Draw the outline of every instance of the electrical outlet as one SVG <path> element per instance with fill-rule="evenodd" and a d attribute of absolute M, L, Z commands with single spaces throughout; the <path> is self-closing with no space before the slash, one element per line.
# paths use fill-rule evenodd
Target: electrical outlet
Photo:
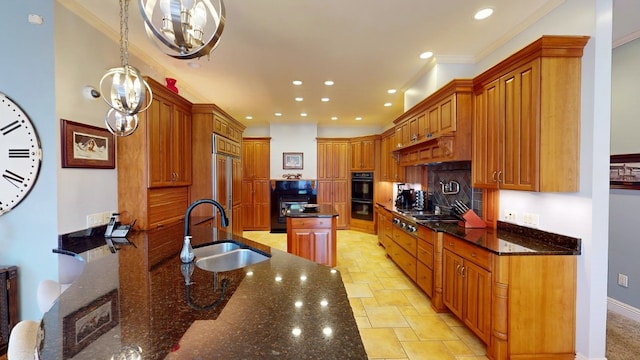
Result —
<path fill-rule="evenodd" d="M 618 285 L 619 285 L 626 288 L 627 286 L 628 288 L 628 276 L 624 274 L 620 273 L 618 273 Z"/>
<path fill-rule="evenodd" d="M 93 214 L 87 215 L 86 222 L 87 220 L 87 228 L 90 228 L 102 225 L 103 219 L 103 213 L 97 213 Z"/>
<path fill-rule="evenodd" d="M 538 214 L 528 213 L 524 213 L 523 216 L 523 225 L 537 228 L 538 226 L 539 228 L 539 216 Z"/>
<path fill-rule="evenodd" d="M 505 221 L 513 222 L 515 223 L 517 219 L 517 215 L 515 211 L 511 210 L 505 210 L 504 213 L 504 217 Z"/>

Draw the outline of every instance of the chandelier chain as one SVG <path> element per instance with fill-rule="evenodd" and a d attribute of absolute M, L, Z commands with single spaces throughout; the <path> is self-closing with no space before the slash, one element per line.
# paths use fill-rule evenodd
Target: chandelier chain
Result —
<path fill-rule="evenodd" d="M 128 64 L 128 16 L 129 0 L 120 0 L 120 58 L 121 66 L 123 67 Z"/>

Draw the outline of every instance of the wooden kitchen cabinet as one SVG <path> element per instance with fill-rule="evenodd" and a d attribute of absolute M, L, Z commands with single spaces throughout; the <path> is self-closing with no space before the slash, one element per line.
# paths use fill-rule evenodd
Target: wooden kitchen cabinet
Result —
<path fill-rule="evenodd" d="M 381 181 L 400 182 L 404 182 L 404 168 L 400 167 L 398 163 L 398 155 L 394 151 L 396 147 L 395 135 L 396 137 L 395 129 L 391 128 L 383 133 L 381 136 L 381 152 L 380 171 Z"/>
<path fill-rule="evenodd" d="M 416 237 L 409 234 L 402 230 L 396 226 L 392 226 L 392 236 L 393 241 L 389 244 L 389 249 L 387 249 L 387 253 L 391 258 L 405 273 L 412 281 L 416 282 L 417 266 L 416 254 L 417 250 L 417 241 Z"/>
<path fill-rule="evenodd" d="M 265 231 L 270 229 L 270 210 L 271 206 L 270 199 L 271 194 L 270 181 L 270 138 L 243 138 L 242 147 L 243 148 L 242 155 L 243 168 L 242 183 L 243 193 L 242 208 L 243 226 L 244 230 L 260 230 Z"/>
<path fill-rule="evenodd" d="M 434 232 L 422 226 L 418 226 L 417 250 L 416 254 L 417 262 L 416 284 L 431 298 L 433 298 L 434 278 L 434 249 L 433 240 Z"/>
<path fill-rule="evenodd" d="M 123 217 L 132 220 L 136 219 L 136 228 L 146 230 L 181 220 L 189 203 L 189 187 L 192 183 L 192 160 L 191 103 L 150 78 L 145 78 L 153 92 L 153 99 L 149 108 L 138 115 L 140 124 L 135 133 L 117 140 L 118 198 L 118 208 Z"/>
<path fill-rule="evenodd" d="M 287 217 L 287 252 L 327 266 L 336 267 L 336 217 L 308 218 L 297 218 Z"/>
<path fill-rule="evenodd" d="M 347 139 L 317 138 L 317 145 L 318 178 L 317 199 L 318 204 L 324 204 L 333 205 L 339 214 L 337 221 L 337 229 L 346 229 L 349 227 L 350 209 L 350 190 L 349 143 Z"/>
<path fill-rule="evenodd" d="M 379 138 L 379 136 L 369 136 L 350 139 L 351 168 L 352 171 L 375 171 L 375 160 L 376 156 L 375 149 L 375 143 Z"/>
<path fill-rule="evenodd" d="M 485 343 L 489 343 L 491 327 L 491 297 L 492 281 L 490 263 L 491 256 L 489 252 L 445 233 L 444 238 L 443 265 L 443 302 L 451 311 L 456 316 Z"/>
<path fill-rule="evenodd" d="M 242 182 L 243 165 L 242 160 L 242 144 L 230 137 L 218 137 L 215 144 L 217 152 L 227 154 L 232 157 L 218 156 L 212 161 L 213 133 L 220 135 L 224 133 L 232 137 L 237 131 L 241 134 L 245 127 L 239 122 L 214 104 L 193 104 L 192 109 L 192 119 L 193 141 L 192 145 L 193 163 L 193 177 L 190 192 L 191 202 L 204 198 L 213 199 L 213 185 L 215 181 L 218 191 L 217 201 L 221 202 L 232 218 L 231 231 L 237 235 L 242 235 L 243 227 L 242 204 L 242 197 L 244 193 Z M 212 216 L 214 208 L 210 206 L 198 206 L 192 210 L 192 216 L 205 217 Z M 225 201 L 227 197 L 225 183 L 230 175 L 232 184 L 231 209 L 226 209 Z M 215 162 L 217 179 L 212 179 L 213 171 L 212 167 Z M 227 161 L 231 162 L 229 172 L 227 168 Z M 219 124 L 225 124 L 224 128 L 219 126 Z"/>
<path fill-rule="evenodd" d="M 401 146 L 393 150 L 398 158 L 399 165 L 404 167 L 444 161 L 466 161 L 471 160 L 471 146 L 473 114 L 473 81 L 469 79 L 457 79 L 450 82 L 406 112 L 393 122 L 396 124 L 396 137 L 402 136 L 403 140 L 399 142 Z M 406 131 L 410 131 L 407 137 Z"/>
<path fill-rule="evenodd" d="M 544 36 L 485 72 L 474 79 L 475 105 L 472 170 L 473 186 L 478 188 L 554 192 L 574 192 L 579 190 L 580 94 L 581 59 L 584 47 L 589 38 L 582 36 Z"/>

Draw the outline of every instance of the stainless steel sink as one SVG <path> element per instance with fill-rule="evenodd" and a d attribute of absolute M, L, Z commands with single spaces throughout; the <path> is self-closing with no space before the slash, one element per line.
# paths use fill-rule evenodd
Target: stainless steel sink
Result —
<path fill-rule="evenodd" d="M 196 259 L 199 259 L 211 256 L 229 252 L 240 248 L 240 244 L 230 241 L 223 241 L 225 242 L 220 242 L 203 246 L 201 247 L 194 248 L 194 254 Z"/>
<path fill-rule="evenodd" d="M 236 248 L 236 249 L 221 253 L 200 258 L 199 259 L 197 253 L 195 265 L 200 269 L 213 272 L 220 272 L 231 271 L 262 262 L 268 260 L 269 257 L 251 249 L 245 248 Z"/>

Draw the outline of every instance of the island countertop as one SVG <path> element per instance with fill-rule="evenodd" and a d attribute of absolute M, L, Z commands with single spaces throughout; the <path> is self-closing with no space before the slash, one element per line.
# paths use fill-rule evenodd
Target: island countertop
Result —
<path fill-rule="evenodd" d="M 81 252 L 87 264 L 80 278 L 66 291 L 43 317 L 41 324 L 41 340 L 38 346 L 40 358 L 109 359 L 112 355 L 140 348 L 143 359 L 242 359 L 265 358 L 294 359 L 367 359 L 366 353 L 347 296 L 340 273 L 336 270 L 229 233 L 220 233 L 205 225 L 192 227 L 193 245 L 197 247 L 218 240 L 231 240 L 254 248 L 271 256 L 269 260 L 233 271 L 214 273 L 183 265 L 178 256 L 182 243 L 184 224 L 180 223 L 157 230 L 131 233 L 126 241 L 115 241 L 116 250 L 113 254 L 101 238 L 84 239 L 71 238 L 61 242 L 61 250 L 77 252 L 78 245 L 93 241 L 102 246 Z M 222 297 L 222 282 L 229 283 Z M 83 327 L 95 329 L 90 332 L 83 331 Z"/>
<path fill-rule="evenodd" d="M 306 218 L 335 217 L 340 216 L 333 205 L 323 204 L 308 204 L 308 206 L 318 206 L 314 208 L 305 208 L 304 206 L 300 206 L 292 207 L 287 210 L 285 214 L 286 217 L 297 218 Z"/>

